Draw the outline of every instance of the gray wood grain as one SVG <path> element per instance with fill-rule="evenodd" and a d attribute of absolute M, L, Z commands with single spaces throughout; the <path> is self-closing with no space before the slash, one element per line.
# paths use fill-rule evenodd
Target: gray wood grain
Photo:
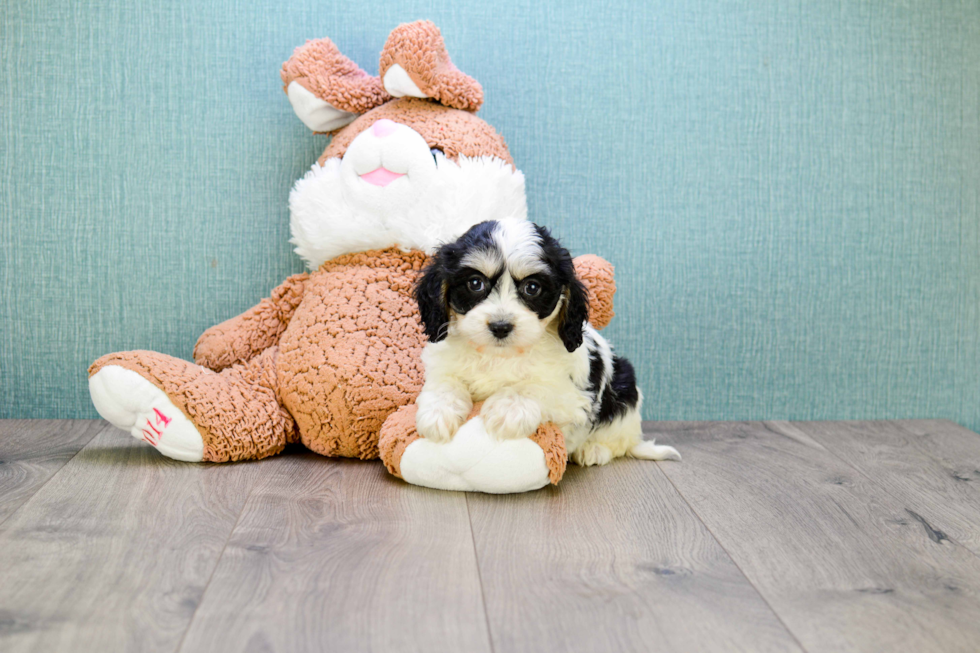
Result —
<path fill-rule="evenodd" d="M 797 429 L 785 434 L 761 423 L 650 424 L 651 434 L 678 447 L 685 463 L 661 468 L 788 627 L 808 651 L 977 651 L 980 635 L 980 559 L 945 536 L 910 506 L 881 488 Z"/>
<path fill-rule="evenodd" d="M 0 525 L 25 502 L 78 452 L 101 431 L 109 426 L 100 420 L 0 420 Z"/>
<path fill-rule="evenodd" d="M 647 423 L 651 435 L 682 450 L 683 464 L 620 460 L 599 470 L 571 467 L 560 487 L 506 498 L 439 492 L 409 486 L 387 475 L 380 463 L 330 460 L 296 450 L 270 460 L 244 464 L 198 465 L 174 462 L 102 422 L 0 422 L 0 534 L 0 651 L 417 650 L 421 651 L 656 650 L 799 650 L 799 641 L 808 651 L 975 651 L 980 640 L 980 555 L 975 555 L 980 538 L 980 436 L 947 421 L 818 423 Z"/>
<path fill-rule="evenodd" d="M 184 642 L 181 651 L 452 651 L 481 652 L 490 648 L 464 495 L 410 486 L 388 475 L 379 461 L 334 460 L 307 454 L 276 458 L 263 464 L 263 480 L 248 502 Z"/>
<path fill-rule="evenodd" d="M 249 492 L 258 464 L 212 466 L 171 461 L 124 432 L 110 428 L 100 433 L 8 519 L 0 533 L 0 649 L 6 653 L 21 651 L 175 651 L 183 636 Z"/>
<path fill-rule="evenodd" d="M 495 653 L 518 651 L 799 651 L 794 639 L 659 470 L 657 463 L 620 459 L 603 468 L 582 469 L 571 465 L 559 487 L 533 493 L 501 497 L 473 494 L 468 499 Z"/>
<path fill-rule="evenodd" d="M 902 501 L 910 511 L 926 519 L 935 528 L 980 555 L 980 436 L 950 421 L 931 420 L 927 421 L 875 422 L 810 422 L 791 425 L 778 423 L 777 428 L 797 427 Z"/>

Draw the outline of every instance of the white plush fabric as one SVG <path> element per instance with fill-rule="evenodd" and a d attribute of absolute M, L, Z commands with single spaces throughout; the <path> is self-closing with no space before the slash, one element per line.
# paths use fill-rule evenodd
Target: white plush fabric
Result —
<path fill-rule="evenodd" d="M 197 429 L 169 399 L 165 393 L 136 372 L 118 366 L 110 365 L 104 367 L 89 379 L 90 396 L 99 414 L 113 425 L 156 447 L 161 454 L 176 460 L 198 462 L 203 459 L 204 449 L 203 439 Z"/>
<path fill-rule="evenodd" d="M 297 82 L 293 81 L 287 88 L 287 96 L 296 114 L 309 129 L 316 132 L 327 132 L 337 129 L 351 122 L 356 118 L 355 114 L 338 109 L 319 98 Z"/>
<path fill-rule="evenodd" d="M 406 447 L 400 462 L 401 474 L 406 481 L 413 484 L 442 490 L 475 491 L 497 494 L 516 493 L 539 489 L 549 483 L 548 471 L 543 450 L 532 440 L 525 438 L 502 441 L 495 440 L 487 434 L 482 418 L 478 416 L 465 423 L 448 443 L 439 444 L 420 438 Z"/>
<path fill-rule="evenodd" d="M 405 125 L 398 124 L 394 132 L 381 137 L 368 128 L 354 139 L 343 158 L 328 159 L 323 166 L 315 164 L 305 176 L 296 182 L 290 196 L 292 242 L 298 255 L 313 269 L 342 254 L 393 246 L 432 252 L 439 244 L 454 240 L 472 226 L 485 220 L 507 218 L 527 219 L 527 212 L 523 174 L 496 157 L 460 158 L 458 164 L 437 153 L 434 157 L 422 136 Z M 382 167 L 392 172 L 406 175 L 382 187 L 367 182 L 359 177 Z"/>
<path fill-rule="evenodd" d="M 399 64 L 392 64 L 386 72 L 383 81 L 383 85 L 386 91 L 394 97 L 406 97 L 427 98 L 429 97 L 421 91 L 408 74 Z"/>

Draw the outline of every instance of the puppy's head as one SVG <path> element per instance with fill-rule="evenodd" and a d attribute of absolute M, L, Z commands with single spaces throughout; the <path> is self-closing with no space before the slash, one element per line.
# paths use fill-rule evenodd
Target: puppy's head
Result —
<path fill-rule="evenodd" d="M 571 256 L 545 228 L 523 220 L 507 219 L 478 223 L 456 241 L 442 246 L 424 272 L 416 288 L 416 295 L 425 332 L 431 342 L 438 342 L 448 337 L 459 338 L 480 351 L 521 352 L 549 333 L 560 338 L 569 353 L 582 345 L 584 323 L 588 314 L 587 295 L 581 282 L 576 278 Z"/>

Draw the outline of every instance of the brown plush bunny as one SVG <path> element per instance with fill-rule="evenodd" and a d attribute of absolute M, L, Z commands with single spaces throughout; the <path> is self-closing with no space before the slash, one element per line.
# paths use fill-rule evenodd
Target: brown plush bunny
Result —
<path fill-rule="evenodd" d="M 119 352 L 101 357 L 89 368 L 91 397 L 100 415 L 177 460 L 220 462 L 268 457 L 294 441 L 324 455 L 377 459 L 382 426 L 398 409 L 412 405 L 424 381 L 419 355 L 425 341 L 413 296 L 413 285 L 431 250 L 487 219 L 527 219 L 523 175 L 515 168 L 502 136 L 474 114 L 483 101 L 481 85 L 452 66 L 438 28 L 425 21 L 400 26 L 390 34 L 381 55 L 380 77 L 369 77 L 326 39 L 306 42 L 282 67 L 283 86 L 296 113 L 310 129 L 334 135 L 322 156 L 295 186 L 290 197 L 292 241 L 313 272 L 291 276 L 255 307 L 203 333 L 194 350 L 195 364 L 150 351 Z M 575 269 L 590 293 L 592 325 L 600 329 L 611 320 L 614 285 L 611 266 L 596 256 L 577 258 Z M 546 424 L 521 452 L 511 453 L 555 483 L 565 465 L 562 437 Z M 401 472 L 403 454 L 416 440 L 410 407 L 386 426 L 386 463 L 395 474 Z M 478 480 L 465 487 L 453 480 L 442 486 L 501 491 Z M 538 482 L 525 480 L 501 490 L 528 489 Z M 503 455 L 500 466 L 514 463 Z"/>

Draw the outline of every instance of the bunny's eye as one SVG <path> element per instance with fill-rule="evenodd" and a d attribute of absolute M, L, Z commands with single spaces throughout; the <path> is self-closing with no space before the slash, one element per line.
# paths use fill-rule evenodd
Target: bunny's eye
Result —
<path fill-rule="evenodd" d="M 436 155 L 440 154 L 444 155 L 443 149 L 436 147 L 430 149 L 430 152 L 435 162 L 438 163 L 438 159 Z"/>

